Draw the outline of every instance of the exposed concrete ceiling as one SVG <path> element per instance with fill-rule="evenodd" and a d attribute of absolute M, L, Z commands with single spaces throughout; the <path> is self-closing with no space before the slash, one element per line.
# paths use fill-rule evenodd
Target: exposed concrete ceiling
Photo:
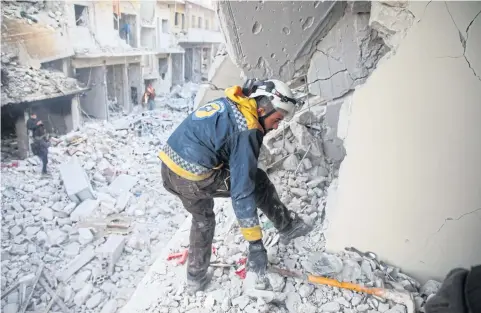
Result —
<path fill-rule="evenodd" d="M 296 1 L 266 2 L 249 1 L 244 2 L 218 1 L 215 6 L 220 19 L 220 23 L 226 38 L 227 46 L 230 55 L 246 76 L 263 78 L 268 77 L 290 80 L 296 72 L 306 73 L 309 59 L 317 44 L 341 17 L 344 12 L 345 2 Z"/>

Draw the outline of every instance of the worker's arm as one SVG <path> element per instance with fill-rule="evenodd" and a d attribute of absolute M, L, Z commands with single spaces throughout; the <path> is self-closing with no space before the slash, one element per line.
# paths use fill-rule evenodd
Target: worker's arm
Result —
<path fill-rule="evenodd" d="M 229 164 L 230 170 L 231 192 L 232 203 L 242 234 L 247 241 L 252 242 L 262 239 L 262 232 L 259 223 L 255 198 L 255 180 L 259 153 L 262 142 L 262 135 L 259 130 L 254 129 L 234 134 L 230 139 L 230 157 Z"/>

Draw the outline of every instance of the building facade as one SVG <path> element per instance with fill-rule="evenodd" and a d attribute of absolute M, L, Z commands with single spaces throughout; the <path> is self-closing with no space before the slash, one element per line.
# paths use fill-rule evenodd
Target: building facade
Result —
<path fill-rule="evenodd" d="M 143 93 L 148 84 L 152 84 L 157 94 L 168 93 L 173 85 L 181 85 L 188 81 L 199 82 L 206 76 L 214 54 L 222 39 L 214 11 L 208 4 L 176 0 L 160 1 L 90 1 L 73 0 L 38 3 L 18 2 L 7 3 L 2 5 L 2 78 L 12 77 L 16 75 L 13 69 L 25 67 L 25 71 L 49 71 L 57 73 L 56 80 L 49 83 L 53 86 L 65 85 L 73 88 L 60 88 L 58 93 L 52 92 L 39 83 L 33 82 L 38 94 L 27 91 L 32 87 L 16 88 L 17 84 L 2 81 L 2 120 L 10 120 L 17 136 L 26 136 L 24 129 L 25 117 L 33 106 L 45 114 L 39 117 L 48 122 L 48 131 L 60 134 L 76 129 L 81 125 L 83 116 L 108 120 L 111 112 L 117 111 L 130 112 L 134 106 L 140 104 Z M 22 158 L 28 155 L 28 138 L 19 139 L 19 153 Z M 65 108 L 56 113 L 49 109 L 52 103 L 60 101 Z M 61 127 L 54 125 L 56 120 L 63 120 Z M 13 71 L 8 75 L 3 75 L 9 68 Z M 54 114 L 63 117 L 51 119 Z"/>

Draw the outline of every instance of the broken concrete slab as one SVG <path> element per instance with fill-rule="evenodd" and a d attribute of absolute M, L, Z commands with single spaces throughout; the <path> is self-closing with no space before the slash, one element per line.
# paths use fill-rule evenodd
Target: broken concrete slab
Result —
<path fill-rule="evenodd" d="M 110 194 L 116 197 L 121 195 L 123 193 L 129 192 L 132 187 L 134 187 L 138 180 L 136 177 L 129 175 L 125 174 L 121 174 L 109 185 L 108 189 Z"/>
<path fill-rule="evenodd" d="M 125 237 L 121 235 L 110 235 L 107 240 L 97 251 L 100 257 L 108 262 L 108 267 L 107 271 L 111 276 L 113 274 L 115 265 L 119 259 L 125 246 Z"/>
<path fill-rule="evenodd" d="M 78 203 L 87 199 L 95 199 L 95 195 L 88 176 L 85 171 L 78 162 L 74 160 L 68 163 L 64 163 L 59 166 L 60 175 L 63 181 L 66 192 L 70 199 Z"/>
<path fill-rule="evenodd" d="M 64 270 L 57 275 L 57 277 L 60 281 L 65 282 L 75 273 L 92 260 L 95 256 L 95 251 L 93 247 L 89 246 L 84 250 L 82 251 L 80 255 L 79 255 L 67 265 Z"/>
<path fill-rule="evenodd" d="M 74 211 L 71 213 L 70 218 L 74 221 L 80 221 L 92 216 L 95 211 L 99 206 L 100 202 L 96 199 L 86 199 L 76 207 Z"/>

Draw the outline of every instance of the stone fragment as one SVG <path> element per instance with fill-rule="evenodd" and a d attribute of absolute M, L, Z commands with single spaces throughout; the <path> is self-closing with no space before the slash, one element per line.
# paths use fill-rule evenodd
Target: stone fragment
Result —
<path fill-rule="evenodd" d="M 99 207 L 99 202 L 98 200 L 90 199 L 86 199 L 76 207 L 74 211 L 71 213 L 70 218 L 74 221 L 80 221 L 92 216 L 97 208 Z"/>
<path fill-rule="evenodd" d="M 302 302 L 301 298 L 298 293 L 294 292 L 289 292 L 287 293 L 286 302 L 285 300 L 286 307 L 290 313 L 297 313 L 300 305 L 302 304 Z"/>
<path fill-rule="evenodd" d="M 364 312 L 368 310 L 369 309 L 369 305 L 365 303 L 363 304 L 361 304 L 356 307 L 356 310 L 359 312 Z"/>
<path fill-rule="evenodd" d="M 91 247 L 87 247 L 86 249 L 66 266 L 62 272 L 58 274 L 58 279 L 63 282 L 66 282 L 70 277 L 84 266 L 89 262 L 95 257 L 95 252 L 93 248 Z"/>
<path fill-rule="evenodd" d="M 93 289 L 93 285 L 89 283 L 89 284 L 84 285 L 84 286 L 74 297 L 74 301 L 75 305 L 79 306 L 79 307 L 85 303 L 85 302 L 89 297 Z"/>
<path fill-rule="evenodd" d="M 293 171 L 296 170 L 299 164 L 299 162 L 298 157 L 294 154 L 292 154 L 284 160 L 282 165 L 285 170 Z"/>
<path fill-rule="evenodd" d="M 104 296 L 102 292 L 99 292 L 90 297 L 86 303 L 86 307 L 89 309 L 91 309 L 95 308 L 101 303 L 104 298 Z"/>
<path fill-rule="evenodd" d="M 342 271 L 339 275 L 341 280 L 345 282 L 356 282 L 356 280 L 360 278 L 362 271 L 361 273 L 361 268 L 358 262 L 351 260 L 345 260 L 343 263 L 343 267 Z"/>
<path fill-rule="evenodd" d="M 67 240 L 68 236 L 67 234 L 62 231 L 58 229 L 53 229 L 55 230 L 50 231 L 47 233 L 48 237 L 48 241 L 50 245 L 59 245 L 63 243 Z"/>
<path fill-rule="evenodd" d="M 95 199 L 94 193 L 89 179 L 85 171 L 78 162 L 77 163 L 75 160 L 69 163 L 64 163 L 59 166 L 60 174 L 64 184 L 65 189 L 69 198 L 75 202 L 81 202 L 87 199 Z"/>
<path fill-rule="evenodd" d="M 112 300 L 107 301 L 100 312 L 101 313 L 115 313 L 115 312 L 117 308 L 117 301 L 114 299 L 110 299 Z"/>
<path fill-rule="evenodd" d="M 361 302 L 362 301 L 362 297 L 358 295 L 354 295 L 351 300 L 351 303 L 353 307 L 354 307 L 358 306 Z"/>
<path fill-rule="evenodd" d="M 64 252 L 66 256 L 73 257 L 78 255 L 80 250 L 80 246 L 79 243 L 75 242 L 73 242 L 69 244 L 64 248 Z"/>
<path fill-rule="evenodd" d="M 389 304 L 387 303 L 379 303 L 377 310 L 381 313 L 383 313 L 389 310 Z"/>
<path fill-rule="evenodd" d="M 428 280 L 420 289 L 420 293 L 427 296 L 437 293 L 441 285 L 441 283 L 437 281 L 433 280 Z"/>
<path fill-rule="evenodd" d="M 310 133 L 306 126 L 303 125 L 296 122 L 291 122 L 290 127 L 297 141 L 298 147 L 305 152 L 309 151 L 310 154 L 315 157 L 323 157 L 323 152 L 322 141 Z"/>
<path fill-rule="evenodd" d="M 276 273 L 268 273 L 267 276 L 274 292 L 282 292 L 286 284 L 285 279 L 284 277 Z"/>
<path fill-rule="evenodd" d="M 343 268 L 343 264 L 341 259 L 334 255 L 326 253 L 319 254 L 315 253 L 310 256 L 308 265 L 309 264 L 312 268 L 309 270 L 317 275 L 324 276 L 331 276 L 341 272 Z"/>
<path fill-rule="evenodd" d="M 99 248 L 98 252 L 102 259 L 106 259 L 108 263 L 108 273 L 113 274 L 116 263 L 120 257 L 125 246 L 125 237 L 121 235 L 110 235 L 105 243 Z"/>
<path fill-rule="evenodd" d="M 320 308 L 321 312 L 340 312 L 340 304 L 337 302 L 330 302 L 323 304 Z"/>
<path fill-rule="evenodd" d="M 22 232 L 22 229 L 18 226 L 16 225 L 10 229 L 9 232 L 13 237 L 17 236 L 18 235 Z"/>
<path fill-rule="evenodd" d="M 242 310 L 249 304 L 250 300 L 250 299 L 248 296 L 244 295 L 233 299 L 232 301 L 232 305 L 235 306 L 237 306 Z"/>
<path fill-rule="evenodd" d="M 19 305 L 16 303 L 8 303 L 8 304 L 4 306 L 2 312 L 5 313 L 18 313 L 19 311 Z"/>
<path fill-rule="evenodd" d="M 299 197 L 304 197 L 308 195 L 307 190 L 306 190 L 299 188 L 291 188 L 290 190 L 292 194 Z"/>
<path fill-rule="evenodd" d="M 306 298 L 312 294 L 314 290 L 314 287 L 311 285 L 307 284 L 303 284 L 299 289 L 299 294 L 302 298 Z"/>
<path fill-rule="evenodd" d="M 78 231 L 78 235 L 79 233 L 78 239 L 80 244 L 85 245 L 93 241 L 94 237 L 94 236 L 89 228 L 79 228 Z"/>
<path fill-rule="evenodd" d="M 373 273 L 372 269 L 371 264 L 369 261 L 365 260 L 363 260 L 361 264 L 361 268 L 362 272 L 366 277 L 366 278 L 370 280 L 370 281 L 373 280 Z"/>
<path fill-rule="evenodd" d="M 125 192 L 129 192 L 132 187 L 134 187 L 137 182 L 137 178 L 136 177 L 124 174 L 120 174 L 109 186 L 109 193 L 113 195 L 114 196 L 118 196 Z"/>
<path fill-rule="evenodd" d="M 120 212 L 124 211 L 132 195 L 130 192 L 123 192 L 118 196 L 115 207 L 118 211 L 119 212 Z"/>
<path fill-rule="evenodd" d="M 39 214 L 39 216 L 43 219 L 49 221 L 53 220 L 54 216 L 54 213 L 52 209 L 47 207 L 43 207 Z"/>

